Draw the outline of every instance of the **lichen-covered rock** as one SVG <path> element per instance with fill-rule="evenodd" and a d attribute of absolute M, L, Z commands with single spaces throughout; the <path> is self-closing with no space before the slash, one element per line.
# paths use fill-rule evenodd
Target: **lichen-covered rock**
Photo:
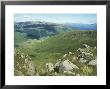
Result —
<path fill-rule="evenodd" d="M 91 60 L 95 60 L 96 53 L 95 53 L 97 49 L 95 48 L 97 47 L 91 47 L 86 44 L 83 44 L 85 48 L 79 48 L 78 51 L 77 49 L 78 57 L 80 60 L 79 61 L 83 63 L 86 63 L 86 60 L 91 61 Z M 83 57 L 84 60 L 82 60 Z"/>
<path fill-rule="evenodd" d="M 29 61 L 28 66 L 27 73 L 32 76 L 33 75 L 35 74 L 35 68 L 33 63 L 31 62 L 33 61 Z"/>
<path fill-rule="evenodd" d="M 45 64 L 46 72 L 49 73 L 50 73 L 54 71 L 54 67 L 52 63 L 47 63 Z"/>

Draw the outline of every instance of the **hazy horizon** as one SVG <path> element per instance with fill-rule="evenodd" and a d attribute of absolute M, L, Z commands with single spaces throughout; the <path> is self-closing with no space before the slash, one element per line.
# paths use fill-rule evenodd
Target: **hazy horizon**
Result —
<path fill-rule="evenodd" d="M 75 23 L 90 24 L 97 23 L 97 15 L 95 14 L 56 14 L 58 13 L 52 14 L 30 14 L 26 13 L 28 14 L 14 14 L 14 22 L 21 22 L 36 21 L 46 22 L 59 23 Z"/>

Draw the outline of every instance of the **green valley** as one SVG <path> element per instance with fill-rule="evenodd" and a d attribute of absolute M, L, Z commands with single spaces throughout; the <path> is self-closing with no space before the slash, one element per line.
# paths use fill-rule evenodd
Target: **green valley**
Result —
<path fill-rule="evenodd" d="M 76 57 L 78 48 L 83 48 L 81 49 L 85 48 L 83 44 L 86 44 L 90 46 L 91 47 L 96 47 L 97 43 L 97 31 L 95 30 L 81 30 L 83 31 L 77 30 L 75 30 L 71 31 L 62 33 L 49 37 L 50 36 L 39 38 L 41 39 L 31 39 L 25 36 L 25 34 L 21 33 L 21 34 L 17 32 L 17 35 L 21 36 L 20 37 L 16 38 L 21 40 L 20 41 L 15 39 L 16 44 L 18 41 L 19 45 L 16 49 L 21 51 L 21 53 L 27 54 L 31 59 L 36 66 L 36 69 L 39 73 L 39 75 L 43 75 L 45 74 L 44 69 L 45 71 L 45 64 L 47 63 L 51 63 L 55 64 L 58 60 L 58 59 L 62 59 L 63 55 L 68 54 L 70 52 L 75 53 L 74 57 L 75 55 Z M 74 63 L 78 63 L 75 65 L 81 66 L 79 65 L 84 65 L 85 67 L 85 64 L 81 63 L 78 62 L 78 60 Z M 66 58 L 70 60 L 71 60 L 71 56 L 69 57 Z M 96 52 L 92 53 L 96 56 Z M 44 74 L 42 73 L 43 71 L 44 73 Z M 21 37 L 22 37 L 22 39 L 20 38 Z"/>

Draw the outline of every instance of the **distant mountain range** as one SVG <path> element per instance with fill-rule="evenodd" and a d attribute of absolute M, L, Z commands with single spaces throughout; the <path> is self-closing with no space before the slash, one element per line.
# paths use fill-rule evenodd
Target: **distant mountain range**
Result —
<path fill-rule="evenodd" d="M 15 32 L 17 32 L 26 33 L 28 37 L 33 38 L 37 38 L 38 39 L 42 37 L 48 36 L 52 36 L 60 33 L 71 31 L 73 30 L 73 27 L 67 26 L 66 25 L 53 23 L 45 22 L 35 21 L 37 22 L 15 22 L 14 26 Z"/>
<path fill-rule="evenodd" d="M 70 27 L 75 28 L 81 30 L 97 30 L 97 23 L 88 24 L 80 23 L 66 23 L 65 25 L 69 26 Z"/>
<path fill-rule="evenodd" d="M 38 39 L 42 37 L 51 36 L 61 33 L 68 32 L 74 30 L 95 30 L 97 29 L 97 25 L 96 23 L 92 24 L 86 24 L 76 23 L 72 23 L 60 24 L 48 22 L 34 21 L 30 21 L 28 22 L 14 22 L 14 26 L 15 32 L 25 33 L 27 36 L 28 37 L 34 39 Z"/>

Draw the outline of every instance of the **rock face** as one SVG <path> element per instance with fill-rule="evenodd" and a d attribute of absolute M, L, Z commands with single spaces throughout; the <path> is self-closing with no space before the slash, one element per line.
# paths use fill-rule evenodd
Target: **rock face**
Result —
<path fill-rule="evenodd" d="M 96 60 L 92 60 L 87 64 L 89 65 L 96 66 L 97 64 L 97 60 L 95 59 Z"/>
<path fill-rule="evenodd" d="M 73 69 L 79 69 L 77 66 L 68 60 L 63 60 L 65 61 L 57 62 L 55 65 L 55 69 L 56 67 L 59 71 L 60 72 L 69 71 Z"/>

